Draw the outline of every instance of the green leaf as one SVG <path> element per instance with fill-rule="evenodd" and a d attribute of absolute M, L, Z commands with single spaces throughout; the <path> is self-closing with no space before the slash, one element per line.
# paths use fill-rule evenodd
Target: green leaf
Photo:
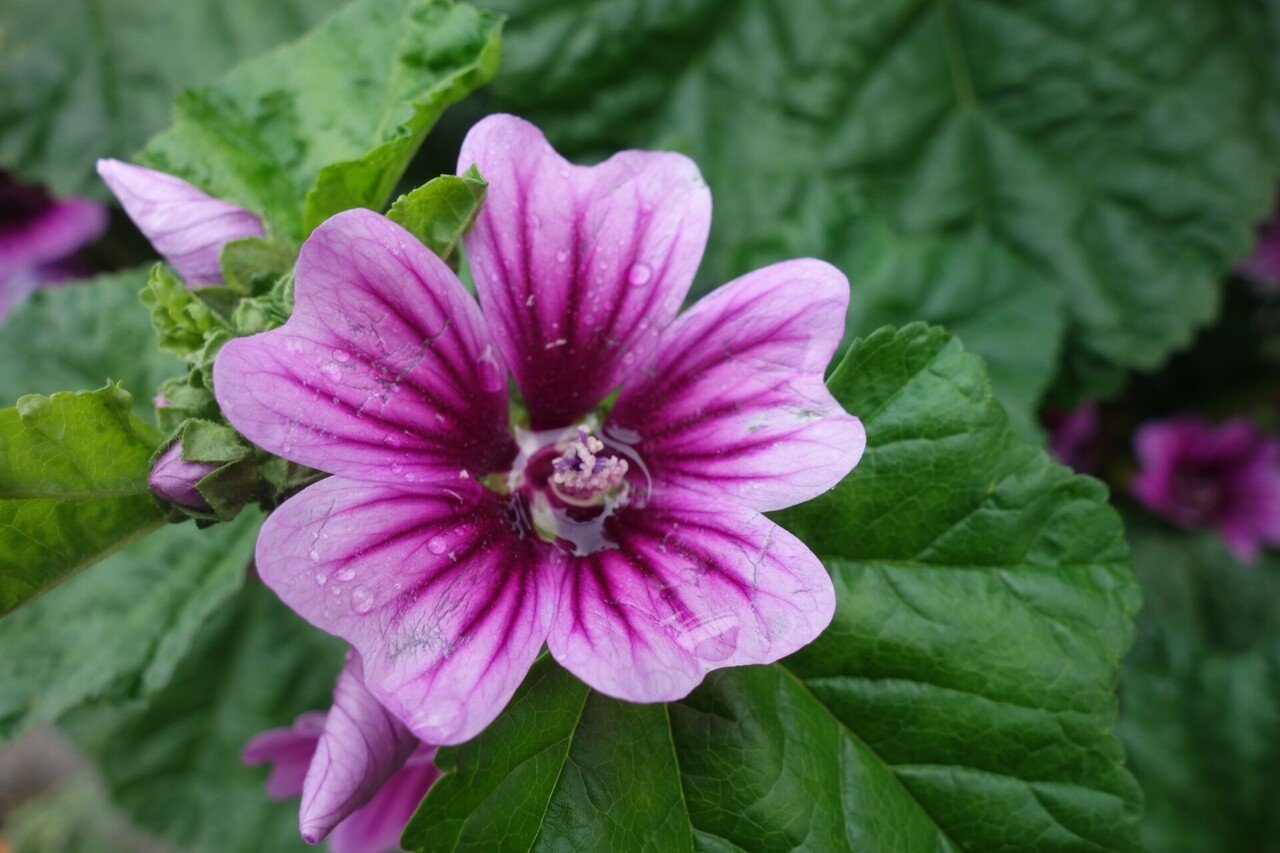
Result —
<path fill-rule="evenodd" d="M 306 850 L 297 829 L 298 800 L 274 801 L 265 796 L 263 768 L 246 768 L 238 757 L 247 740 L 262 730 L 291 724 L 297 713 L 327 709 L 342 655 L 342 644 L 306 624 L 286 609 L 267 588 L 255 583 L 244 589 L 203 626 L 189 654 L 180 663 L 169 686 L 141 710 L 94 708 L 75 714 L 66 722 L 72 734 L 95 758 L 116 805 L 125 809 L 136 823 L 185 850 L 218 853 L 251 853 Z"/>
<path fill-rule="evenodd" d="M 208 83 L 237 61 L 301 34 L 342 0 L 275 0 L 267 4 L 251 0 L 123 0 L 8 0 L 0 6 L 0 162 L 47 184 L 59 192 L 103 195 L 105 189 L 92 170 L 96 157 L 126 157 L 166 123 L 173 98 L 182 87 Z"/>
<path fill-rule="evenodd" d="M 712 188 L 717 209 L 698 291 L 785 257 L 815 255 L 845 268 L 854 286 L 850 334 L 920 319 L 948 325 L 992 365 L 997 393 L 1024 426 L 1060 352 L 1129 369 L 1154 368 L 1215 314 L 1220 276 L 1250 249 L 1253 227 L 1271 208 L 1278 163 L 1280 98 L 1257 64 L 1274 61 L 1274 51 L 1251 51 L 1263 31 L 1243 3 L 1185 0 L 1166 15 L 1145 4 L 1089 0 L 1043 4 L 998 0 L 762 0 L 758 2 L 606 0 L 585 16 L 576 0 L 491 0 L 490 7 L 508 14 L 506 63 L 494 86 L 499 104 L 539 122 L 564 151 L 590 159 L 627 147 L 675 147 L 694 157 Z"/>
<path fill-rule="evenodd" d="M 500 52 L 499 18 L 447 0 L 355 0 L 302 41 L 238 66 L 215 87 L 187 91 L 175 102 L 174 125 L 150 141 L 141 156 L 146 164 L 182 177 L 215 195 L 259 213 L 282 234 L 298 241 L 331 214 L 353 207 L 382 209 L 419 144 L 445 108 L 488 80 L 495 73 Z"/>
<path fill-rule="evenodd" d="M 92 392 L 61 392 L 50 397 L 31 395 L 22 397 L 15 408 L 0 410 L 0 615 L 10 611 L 161 524 L 164 519 L 147 486 L 151 456 L 161 440 L 155 430 L 131 413 L 132 397 L 117 385 Z"/>
<path fill-rule="evenodd" d="M 122 704 L 145 699 L 166 686 L 195 636 L 212 613 L 242 585 L 262 516 L 248 511 L 233 523 L 200 530 L 193 524 L 171 525 L 114 555 L 45 596 L 0 621 L 0 711 L 0 737 L 14 736 L 36 722 L 58 720 L 69 711 L 92 702 Z"/>
<path fill-rule="evenodd" d="M 180 362 L 155 349 L 147 310 L 139 303 L 138 294 L 148 282 L 150 266 L 102 276 L 87 282 L 38 291 L 18 306 L 0 326 L 0 404 L 10 406 L 27 393 L 51 394 L 63 390 L 93 390 L 110 381 L 119 381 L 133 394 L 136 414 L 152 413 L 151 398 L 161 382 L 183 371 Z"/>
<path fill-rule="evenodd" d="M 870 445 L 860 465 L 837 489 L 778 518 L 812 545 L 833 574 L 838 600 L 834 621 L 822 638 L 780 664 L 717 671 L 686 700 L 665 706 L 627 705 L 590 692 L 548 660 L 542 661 L 499 720 L 478 739 L 439 755 L 446 774 L 430 791 L 403 838 L 413 850 L 703 849 L 708 850 L 1131 850 L 1136 846 L 1139 795 L 1112 730 L 1117 710 L 1113 689 L 1138 600 L 1119 521 L 1100 483 L 1068 472 L 1013 436 L 979 362 L 943 331 L 916 324 L 856 341 L 830 385 L 844 406 L 865 420 Z"/>
<path fill-rule="evenodd" d="M 1275 809 L 1280 786 L 1280 656 L 1280 558 L 1269 554 L 1259 565 L 1241 566 L 1212 534 L 1189 534 L 1132 522 L 1130 526 L 1135 568 L 1144 588 L 1144 606 L 1137 623 L 1137 640 L 1126 662 L 1121 684 L 1121 732 L 1134 774 L 1144 790 L 1147 812 L 1141 829 L 1148 850 L 1192 850 L 1208 853 L 1280 849 L 1280 820 Z"/>
<path fill-rule="evenodd" d="M 454 255 L 461 237 L 470 229 L 484 201 L 488 184 L 473 165 L 463 176 L 442 175 L 398 198 L 387 213 L 388 217 L 406 228 L 444 261 L 457 263 Z"/>

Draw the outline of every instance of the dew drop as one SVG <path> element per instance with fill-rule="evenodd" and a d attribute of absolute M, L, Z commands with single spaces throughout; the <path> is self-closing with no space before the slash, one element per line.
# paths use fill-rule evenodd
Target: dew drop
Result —
<path fill-rule="evenodd" d="M 628 282 L 634 286 L 642 286 L 648 283 L 652 277 L 652 268 L 646 263 L 642 262 L 638 262 L 631 267 L 628 273 Z"/>
<path fill-rule="evenodd" d="M 315 574 L 315 578 L 317 585 L 323 587 L 327 583 L 328 577 L 324 572 L 318 572 Z"/>
<path fill-rule="evenodd" d="M 355 576 L 356 572 L 350 568 L 346 568 L 337 573 L 337 579 L 344 582 L 352 580 Z"/>
<path fill-rule="evenodd" d="M 367 613 L 372 609 L 373 603 L 373 595 L 365 586 L 357 586 L 352 592 L 351 597 L 352 609 L 358 614 L 363 614 Z"/>
<path fill-rule="evenodd" d="M 447 549 L 447 544 L 445 540 L 438 536 L 434 536 L 429 539 L 427 546 L 428 550 L 433 554 L 439 555 L 444 553 Z"/>
<path fill-rule="evenodd" d="M 390 467 L 391 472 L 394 474 L 400 474 L 403 470 L 403 465 L 398 462 L 393 462 Z"/>
<path fill-rule="evenodd" d="M 556 252 L 556 258 L 557 262 L 561 263 L 565 263 L 568 258 L 568 251 L 563 249 Z"/>
<path fill-rule="evenodd" d="M 329 361 L 322 364 L 321 371 L 326 377 L 332 381 L 340 380 L 342 372 L 341 367 L 335 362 Z"/>
<path fill-rule="evenodd" d="M 344 350 L 340 349 L 336 349 L 332 351 L 332 356 L 335 362 L 342 363 L 347 363 L 350 359 L 350 355 Z"/>
<path fill-rule="evenodd" d="M 401 437 L 395 433 L 387 433 L 383 438 L 384 443 L 392 447 L 399 447 L 402 443 Z"/>
<path fill-rule="evenodd" d="M 321 556 L 319 550 L 314 548 L 308 553 L 309 559 L 313 562 L 319 562 Z"/>

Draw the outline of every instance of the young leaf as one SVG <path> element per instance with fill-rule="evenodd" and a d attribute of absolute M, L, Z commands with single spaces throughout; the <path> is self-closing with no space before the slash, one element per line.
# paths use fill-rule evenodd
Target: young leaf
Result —
<path fill-rule="evenodd" d="M 200 530 L 194 524 L 170 525 L 116 554 L 43 597 L 0 621 L 0 717 L 0 738 L 15 736 L 32 723 L 59 720 L 66 713 L 90 702 L 120 704 L 146 699 L 166 686 L 197 633 L 217 607 L 242 586 L 262 517 L 257 512 L 245 512 L 234 522 Z"/>
<path fill-rule="evenodd" d="M 213 311 L 162 264 L 156 264 L 152 270 L 147 284 L 140 295 L 142 303 L 149 311 L 159 348 L 180 358 L 190 360 L 202 349 L 211 333 L 226 328 Z"/>
<path fill-rule="evenodd" d="M 852 333 L 919 319 L 948 325 L 993 366 L 997 392 L 1027 425 L 1059 351 L 1128 369 L 1155 367 L 1215 314 L 1220 276 L 1249 251 L 1254 225 L 1269 213 L 1280 156 L 1280 100 L 1251 50 L 1269 38 L 1262 3 L 1184 0 L 1171 15 L 1142 4 L 1087 0 L 1066 3 L 778 0 L 739 4 L 708 0 L 663 4 L 660 15 L 644 0 L 615 0 L 586 24 L 576 0 L 491 0 L 489 7 L 509 15 L 506 63 L 495 85 L 499 103 L 544 125 L 560 150 L 591 157 L 626 147 L 676 146 L 696 159 L 716 198 L 716 220 L 697 290 L 780 258 L 812 255 L 837 263 L 853 280 Z M 1275 69 L 1274 50 L 1258 51 Z"/>
<path fill-rule="evenodd" d="M 264 769 L 244 767 L 239 756 L 246 742 L 261 730 L 289 725 L 300 712 L 327 709 L 342 656 L 342 644 L 304 623 L 284 607 L 269 590 L 257 583 L 248 586 L 204 623 L 191 649 L 174 673 L 172 682 L 143 708 L 89 708 L 65 721 L 73 737 L 95 758 L 116 805 L 122 807 L 138 825 L 185 850 L 212 853 L 279 853 L 309 850 L 298 834 L 298 800 L 274 801 L 267 796 L 263 786 Z"/>
<path fill-rule="evenodd" d="M 0 162 L 54 188 L 57 192 L 104 195 L 105 189 L 92 170 L 97 157 L 127 157 L 168 120 L 171 102 L 182 87 L 207 83 L 235 63 L 300 34 L 339 4 L 341 0 L 194 0 L 114 0 L 106 7 L 77 0 L 5 0 L 0 11 Z"/>
<path fill-rule="evenodd" d="M 1076 476 L 1014 438 L 978 361 L 943 331 L 915 325 L 856 341 L 830 383 L 838 399 L 866 422 L 869 445 L 860 466 L 835 490 L 778 518 L 812 545 L 833 574 L 839 602 L 833 624 L 815 643 L 780 664 L 717 671 L 687 699 L 667 706 L 633 706 L 592 693 L 544 659 L 496 724 L 473 742 L 440 754 L 446 774 L 430 792 L 403 837 L 413 850 L 708 849 L 790 850 L 799 848 L 871 850 L 1134 849 L 1140 798 L 1111 729 L 1115 719 L 1114 686 L 1137 598 L 1119 522 L 1100 483 Z"/>
<path fill-rule="evenodd" d="M 161 439 L 154 429 L 131 414 L 132 397 L 117 384 L 94 392 L 61 392 L 50 397 L 30 395 L 21 398 L 15 408 L 0 410 L 0 615 L 48 590 L 76 572 L 159 526 L 164 520 L 147 486 L 151 456 Z"/>
<path fill-rule="evenodd" d="M 212 194 L 259 213 L 282 234 L 298 241 L 331 214 L 351 207 L 383 208 L 412 155 L 444 109 L 492 77 L 500 54 L 499 18 L 447 0 L 355 0 L 303 40 L 238 66 L 218 86 L 185 92 L 176 102 L 173 126 L 150 141 L 141 155 L 146 164 L 186 179 Z"/>
<path fill-rule="evenodd" d="M 473 165 L 463 176 L 442 175 L 398 198 L 387 213 L 388 217 L 406 228 L 442 259 L 456 266 L 455 250 L 462 236 L 470 229 L 484 201 L 488 185 Z"/>
<path fill-rule="evenodd" d="M 135 413 L 151 413 L 151 399 L 161 382 L 183 371 L 180 362 L 156 349 L 147 310 L 139 302 L 138 294 L 148 282 L 150 266 L 101 276 L 89 282 L 38 291 L 14 309 L 0 327 L 0 405 L 11 406 L 25 393 L 51 394 L 64 389 L 89 390 L 100 388 L 109 381 L 118 381 L 133 392 Z"/>

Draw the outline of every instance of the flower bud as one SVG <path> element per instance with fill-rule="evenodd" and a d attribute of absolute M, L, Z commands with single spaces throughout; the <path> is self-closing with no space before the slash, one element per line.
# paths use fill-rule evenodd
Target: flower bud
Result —
<path fill-rule="evenodd" d="M 169 502 L 201 512 L 211 512 L 211 507 L 197 489 L 196 484 L 219 467 L 217 463 L 185 461 L 182 457 L 182 440 L 177 440 L 157 458 L 148 480 L 148 485 L 157 496 Z"/>

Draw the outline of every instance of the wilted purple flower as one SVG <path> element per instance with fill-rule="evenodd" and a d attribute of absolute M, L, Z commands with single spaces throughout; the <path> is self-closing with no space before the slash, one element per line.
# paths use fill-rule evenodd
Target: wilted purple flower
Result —
<path fill-rule="evenodd" d="M 1094 445 L 1097 439 L 1100 425 L 1100 408 L 1096 402 L 1086 402 L 1072 410 L 1051 410 L 1044 415 L 1044 423 L 1050 434 L 1050 450 L 1055 459 L 1077 471 L 1092 474 L 1097 463 Z"/>
<path fill-rule="evenodd" d="M 98 160 L 97 170 L 129 216 L 154 247 L 179 273 L 190 287 L 222 284 L 220 257 L 222 247 L 228 242 L 251 237 L 263 237 L 265 233 L 260 219 L 250 212 L 233 204 L 211 197 L 196 187 L 172 175 L 112 159 Z"/>
<path fill-rule="evenodd" d="M 633 702 L 683 698 L 714 668 L 775 661 L 813 640 L 831 620 L 835 596 L 828 573 L 805 545 L 761 514 L 809 499 L 838 483 L 857 462 L 866 442 L 861 422 L 843 411 L 826 388 L 822 373 L 842 336 L 849 286 L 841 272 L 815 259 L 779 263 L 727 284 L 676 319 L 703 252 L 710 220 L 710 195 L 693 162 L 677 154 L 627 151 L 593 168 L 573 166 L 554 153 L 537 128 L 511 116 L 493 116 L 471 129 L 459 167 L 477 166 L 490 183 L 487 201 L 465 244 L 484 314 L 448 267 L 405 230 L 369 210 L 344 211 L 315 230 L 297 259 L 295 312 L 283 328 L 226 344 L 215 362 L 215 390 L 225 415 L 247 438 L 282 457 L 335 475 L 308 488 L 271 514 L 258 541 L 257 564 L 263 580 L 308 621 L 351 642 L 362 655 L 368 688 L 424 741 L 446 745 L 472 738 L 500 713 L 546 641 L 554 658 L 592 687 Z M 531 427 L 511 430 L 505 365 L 515 377 Z M 616 403 L 603 419 L 595 409 L 619 387 Z"/>
<path fill-rule="evenodd" d="M 61 281 L 76 272 L 67 267 L 68 259 L 79 249 L 100 237 L 107 225 L 107 210 L 96 202 L 79 198 L 55 200 L 41 187 L 19 181 L 9 173 L 0 171 L 0 317 L 4 316 L 14 303 L 41 285 Z"/>
<path fill-rule="evenodd" d="M 155 461 L 148 479 L 148 484 L 153 493 L 166 501 L 199 511 L 211 511 L 209 504 L 196 488 L 196 484 L 220 466 L 214 463 L 185 461 L 182 457 L 182 443 L 179 439 L 170 445 Z"/>
<path fill-rule="evenodd" d="M 1239 267 L 1241 273 L 1265 285 L 1280 285 L 1280 201 L 1276 213 L 1257 230 L 1257 238 L 1253 252 Z"/>
<path fill-rule="evenodd" d="M 1259 432 L 1251 423 L 1240 417 L 1215 427 L 1196 415 L 1146 423 L 1135 435 L 1135 451 L 1141 469 L 1130 484 L 1135 497 L 1150 509 L 1185 528 L 1215 528 L 1231 551 L 1242 561 L 1253 561 L 1259 556 L 1262 545 L 1280 545 L 1280 442 Z"/>
<path fill-rule="evenodd" d="M 333 853 L 378 853 L 399 849 L 397 842 L 405 826 L 428 789 L 440 774 L 432 762 L 436 748 L 418 742 L 407 729 L 384 709 L 363 685 L 359 657 L 351 652 L 335 687 L 333 705 L 327 714 L 316 712 L 300 715 L 291 728 L 266 731 L 251 739 L 241 755 L 247 765 L 272 764 L 266 785 L 269 796 L 281 800 L 301 794 L 300 831 L 307 843 L 316 844 L 327 836 Z"/>

